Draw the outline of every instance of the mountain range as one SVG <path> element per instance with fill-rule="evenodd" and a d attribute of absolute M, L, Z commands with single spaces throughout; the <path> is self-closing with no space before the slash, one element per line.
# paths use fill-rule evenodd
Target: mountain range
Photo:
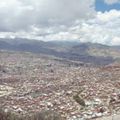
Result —
<path fill-rule="evenodd" d="M 79 61 L 84 63 L 88 63 L 96 65 L 107 65 L 113 63 L 117 61 L 120 61 L 120 46 L 109 46 L 96 43 L 81 43 L 77 41 L 70 41 L 72 42 L 64 41 L 53 41 L 47 42 L 34 40 L 30 40 L 18 38 L 14 39 L 2 39 L 1 37 L 0 42 L 0 50 L 18 51 L 30 52 L 38 54 L 43 54 L 65 59 L 75 61 Z"/>

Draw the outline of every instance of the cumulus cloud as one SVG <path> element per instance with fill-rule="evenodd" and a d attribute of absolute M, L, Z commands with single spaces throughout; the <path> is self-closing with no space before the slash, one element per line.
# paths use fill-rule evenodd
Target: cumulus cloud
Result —
<path fill-rule="evenodd" d="M 104 0 L 106 4 L 107 3 L 109 5 L 117 3 L 120 3 L 120 0 Z"/>
<path fill-rule="evenodd" d="M 118 45 L 120 45 L 120 36 L 117 36 L 113 37 L 113 38 L 111 42 L 111 44 Z"/>
<path fill-rule="evenodd" d="M 0 38 L 10 38 L 14 39 L 15 37 L 20 38 L 24 38 L 40 40 L 48 41 L 53 40 L 78 40 L 82 42 L 89 42 L 106 44 L 113 45 L 120 45 L 120 11 L 118 10 L 112 10 L 104 12 L 96 12 L 94 8 L 95 7 L 94 0 L 81 0 L 83 1 L 77 0 L 25 0 L 1 0 L 0 3 Z M 109 0 L 110 3 L 110 1 L 115 2 L 115 0 Z"/>
<path fill-rule="evenodd" d="M 115 45 L 120 45 L 120 33 L 119 35 L 120 31 L 120 11 L 115 10 L 111 10 L 111 11 L 103 13 L 102 12 L 98 12 L 96 16 L 96 18 L 89 20 L 83 24 L 82 28 L 80 29 L 81 30 L 79 31 L 83 33 L 82 41 L 86 41 L 88 42 L 90 41 L 95 43 L 95 42 L 104 44 Z"/>
<path fill-rule="evenodd" d="M 44 35 L 44 39 L 49 40 L 80 40 L 82 42 L 89 42 L 106 44 L 111 45 L 120 45 L 120 15 L 120 11 L 115 10 L 111 10 L 111 11 L 103 13 L 102 12 L 98 12 L 95 18 L 87 20 L 77 21 L 75 24 L 64 31 L 55 33 L 53 31 L 53 34 L 49 34 L 45 36 Z"/>
<path fill-rule="evenodd" d="M 24 30 L 28 30 L 31 26 L 44 27 L 48 26 L 47 27 L 55 25 L 62 25 L 60 24 L 71 25 L 75 20 L 79 19 L 83 19 L 88 18 L 94 15 L 94 0 L 86 0 L 82 1 L 78 0 L 70 0 L 72 1 L 66 0 L 9 0 L 11 1 L 5 0 L 0 0 L 0 30 L 3 31 L 18 31 L 23 29 Z"/>
<path fill-rule="evenodd" d="M 101 21 L 102 22 L 107 22 L 114 21 L 112 22 L 116 21 L 116 19 L 120 18 L 120 11 L 115 10 L 111 10 L 111 11 L 108 12 L 108 11 L 104 13 L 100 12 L 98 12 L 97 17 L 97 19 Z"/>

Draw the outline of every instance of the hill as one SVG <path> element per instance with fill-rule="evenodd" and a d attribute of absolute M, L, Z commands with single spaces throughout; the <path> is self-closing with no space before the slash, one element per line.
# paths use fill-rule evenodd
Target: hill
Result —
<path fill-rule="evenodd" d="M 120 47 L 118 46 L 108 46 L 100 44 L 86 43 L 81 43 L 76 41 L 70 42 L 65 42 L 67 41 L 62 42 L 58 41 L 59 42 L 55 41 L 48 42 L 32 40 L 22 39 L 18 38 L 20 39 L 0 39 L 0 49 L 5 50 L 19 51 L 23 51 L 35 53 L 40 54 L 40 53 L 57 57 L 62 58 L 68 59 L 69 60 L 80 61 L 86 63 L 88 63 L 96 65 L 106 65 L 115 62 L 116 60 L 119 61 L 120 57 L 119 55 L 120 51 Z"/>

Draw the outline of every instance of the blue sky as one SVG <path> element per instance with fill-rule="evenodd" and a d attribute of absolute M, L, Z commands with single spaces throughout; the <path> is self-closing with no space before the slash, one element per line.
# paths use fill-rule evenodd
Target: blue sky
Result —
<path fill-rule="evenodd" d="M 113 9 L 120 10 L 120 3 L 108 4 L 104 2 L 106 1 L 102 0 L 96 0 L 96 4 L 95 2 L 96 6 L 95 4 L 96 8 L 96 11 L 103 11 L 101 12 L 109 11 Z"/>

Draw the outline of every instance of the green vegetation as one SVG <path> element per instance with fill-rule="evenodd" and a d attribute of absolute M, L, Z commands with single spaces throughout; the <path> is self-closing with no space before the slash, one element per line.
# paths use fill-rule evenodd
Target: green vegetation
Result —
<path fill-rule="evenodd" d="M 73 96 L 73 99 L 79 104 L 84 107 L 85 107 L 85 101 L 84 100 L 80 95 L 83 91 L 85 89 L 81 88 L 80 89 L 77 93 L 77 94 Z"/>
<path fill-rule="evenodd" d="M 78 94 L 74 96 L 73 95 L 73 99 L 82 106 L 85 107 L 85 102 Z"/>

